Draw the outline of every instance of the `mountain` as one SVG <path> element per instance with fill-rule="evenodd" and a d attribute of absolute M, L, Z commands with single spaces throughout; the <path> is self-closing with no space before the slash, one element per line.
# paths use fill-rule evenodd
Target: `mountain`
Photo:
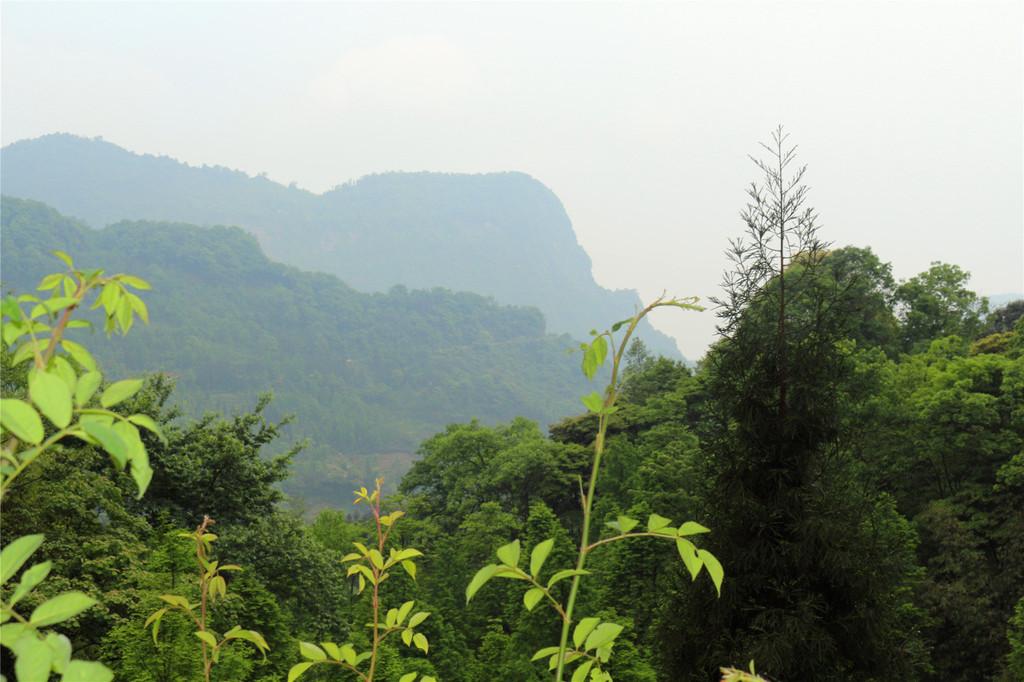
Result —
<path fill-rule="evenodd" d="M 1015 293 L 996 295 L 987 297 L 989 301 L 989 306 L 991 310 L 995 310 L 1012 302 L 1024 299 L 1024 295 Z"/>
<path fill-rule="evenodd" d="M 143 293 L 151 323 L 134 327 L 127 337 L 90 336 L 84 340 L 112 379 L 150 371 L 165 371 L 177 377 L 176 395 L 193 417 L 211 410 L 250 410 L 259 391 L 274 390 L 271 418 L 297 413 L 288 438 L 313 440 L 310 448 L 296 459 L 295 473 L 286 490 L 305 496 L 312 506 L 340 505 L 337 495 L 384 473 L 395 484 L 421 441 L 452 423 L 478 418 L 491 424 L 522 415 L 546 425 L 583 410 L 578 397 L 592 390 L 579 369 L 579 356 L 564 353 L 579 344 L 567 335 L 546 334 L 543 315 L 534 308 L 505 306 L 480 295 L 443 289 L 413 290 L 397 285 L 386 293 L 359 293 L 331 274 L 307 272 L 268 260 L 254 237 L 237 227 L 199 227 L 182 223 L 122 221 L 98 231 L 43 204 L 4 196 L 2 203 L 0 268 L 6 291 L 31 292 L 45 274 L 66 268 L 51 252 L 58 249 L 71 254 L 77 267 L 129 273 L 147 279 L 154 289 Z"/>
<path fill-rule="evenodd" d="M 125 219 L 237 226 L 256 236 L 268 258 L 301 268 L 335 274 L 354 289 L 382 293 L 398 283 L 412 289 L 439 287 L 491 296 L 503 304 L 537 307 L 544 313 L 549 330 L 583 338 L 591 328 L 625 317 L 641 303 L 636 291 L 603 289 L 593 280 L 590 258 L 576 241 L 571 222 L 558 198 L 545 186 L 523 173 L 482 174 L 390 173 L 365 177 L 319 195 L 217 166 L 192 167 L 169 158 L 135 154 L 103 140 L 56 134 L 9 144 L 0 155 L 4 194 L 42 201 L 97 228 Z M 682 358 L 673 340 L 644 322 L 638 333 L 651 351 L 675 358 Z"/>

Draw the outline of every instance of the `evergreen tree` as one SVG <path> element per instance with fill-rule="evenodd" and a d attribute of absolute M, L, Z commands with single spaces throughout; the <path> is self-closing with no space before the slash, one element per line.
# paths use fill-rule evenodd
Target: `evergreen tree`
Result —
<path fill-rule="evenodd" d="M 663 649 L 668 679 L 702 679 L 724 664 L 741 664 L 753 658 L 758 668 L 782 679 L 868 679 L 874 676 L 913 676 L 916 661 L 906 659 L 904 643 L 913 638 L 907 585 L 913 570 L 913 536 L 890 502 L 861 490 L 839 441 L 844 387 L 852 368 L 845 341 L 851 319 L 846 288 L 823 274 L 824 244 L 817 237 L 816 213 L 803 206 L 807 187 L 801 183 L 804 167 L 787 178 L 794 156 L 780 127 L 773 136 L 770 161 L 755 161 L 765 174 L 765 184 L 748 190 L 752 201 L 742 215 L 747 224 L 747 239 L 732 242 L 731 256 L 736 268 L 725 280 L 726 297 L 718 302 L 721 339 L 708 357 L 704 377 L 709 421 L 705 426 L 703 451 L 698 462 L 710 549 L 727 570 L 720 600 L 708 599 L 705 593 L 672 587 L 662 621 L 662 640 L 676 643 Z"/>

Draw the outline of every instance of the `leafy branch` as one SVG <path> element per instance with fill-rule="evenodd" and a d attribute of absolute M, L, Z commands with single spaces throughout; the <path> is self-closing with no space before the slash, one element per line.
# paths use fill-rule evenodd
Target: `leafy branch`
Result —
<path fill-rule="evenodd" d="M 389 571 L 399 565 L 414 581 L 416 577 L 416 565 L 412 559 L 423 555 L 419 550 L 410 548 L 402 549 L 390 548 L 385 557 L 385 546 L 396 521 L 405 514 L 400 509 L 386 515 L 381 514 L 381 486 L 384 479 L 376 479 L 376 490 L 369 491 L 364 487 L 357 491 L 355 502 L 368 504 L 373 514 L 377 539 L 376 546 L 370 548 L 359 542 L 352 543 L 358 551 L 346 555 L 341 561 L 358 561 L 348 568 L 348 576 L 355 576 L 358 584 L 358 593 L 362 593 L 368 584 L 372 587 L 372 622 L 368 624 L 373 630 L 370 651 L 358 653 L 350 643 L 340 645 L 330 642 L 321 642 L 320 646 L 306 642 L 300 642 L 300 653 L 309 660 L 297 664 L 289 671 L 288 682 L 293 682 L 314 665 L 321 663 L 332 663 L 351 670 L 364 682 L 371 682 L 374 677 L 380 644 L 390 635 L 398 631 L 406 646 L 415 646 L 427 654 L 429 646 L 426 636 L 414 630 L 431 614 L 421 611 L 411 614 L 415 601 L 404 602 L 401 607 L 388 609 L 381 624 L 380 585 L 391 576 Z M 398 682 L 413 682 L 419 673 L 412 672 L 403 675 Z M 370 668 L 364 673 L 357 666 L 368 659 Z M 432 676 L 424 676 L 420 682 L 437 682 Z"/>
<path fill-rule="evenodd" d="M 226 597 L 226 581 L 219 571 L 230 570 L 242 570 L 238 565 L 219 565 L 218 561 L 210 559 L 211 545 L 217 536 L 206 531 L 208 525 L 216 522 L 205 515 L 203 521 L 194 532 L 179 534 L 195 541 L 199 570 L 200 602 L 191 604 L 186 597 L 175 595 L 161 595 L 160 598 L 171 605 L 155 612 L 145 621 L 145 627 L 152 625 L 153 640 L 156 645 L 161 620 L 166 613 L 174 610 L 183 611 L 199 628 L 194 633 L 201 642 L 204 679 L 209 682 L 212 666 L 218 661 L 221 651 L 231 640 L 240 639 L 254 644 L 265 657 L 269 647 L 262 635 L 255 631 L 243 629 L 237 625 L 228 630 L 218 642 L 217 634 L 207 626 L 207 609 L 219 597 Z"/>
<path fill-rule="evenodd" d="M 109 409 L 135 394 L 143 383 L 139 380 L 123 380 L 107 386 L 99 395 L 99 407 L 94 407 L 96 394 L 103 384 L 103 377 L 87 348 L 63 336 L 70 329 L 92 326 L 86 321 L 71 318 L 91 291 L 101 290 L 92 308 L 103 307 L 105 331 L 126 334 L 137 315 L 148 323 L 147 306 L 127 288 L 150 289 L 148 282 L 125 274 L 106 276 L 103 270 L 75 270 L 71 257 L 61 252 L 54 252 L 70 270 L 45 276 L 37 290 L 52 292 L 46 300 L 30 293 L 16 298 L 8 296 L 0 303 L 1 335 L 11 368 L 29 360 L 26 399 L 7 398 L 0 401 L 0 504 L 14 480 L 44 453 L 56 448 L 65 437 L 74 437 L 107 451 L 119 472 L 129 467 L 141 498 L 153 475 L 138 427 L 145 428 L 165 440 L 159 425 L 147 415 L 122 416 Z M 44 560 L 27 568 L 8 599 L 0 601 L 0 644 L 15 653 L 14 671 L 21 682 L 46 681 L 54 671 L 66 682 L 107 682 L 113 673 L 100 663 L 72 659 L 72 646 L 67 637 L 51 631 L 44 635 L 41 629 L 68 620 L 96 604 L 95 600 L 79 591 L 66 592 L 41 603 L 27 619 L 13 608 L 48 577 L 53 563 Z M 41 546 L 45 536 L 36 534 L 18 537 L 0 551 L 0 585 L 6 585 Z M 27 314 L 22 308 L 24 303 L 35 304 Z"/>
<path fill-rule="evenodd" d="M 523 580 L 532 585 L 524 595 L 524 606 L 530 611 L 547 597 L 563 621 L 559 646 L 543 648 L 535 654 L 533 661 L 548 657 L 549 669 L 554 670 L 556 682 L 562 682 L 566 664 L 580 661 L 573 674 L 571 682 L 582 682 L 589 677 L 594 682 L 611 679 L 610 675 L 601 669 L 601 664 L 607 662 L 616 638 L 622 631 L 622 626 L 594 618 L 582 618 L 572 629 L 574 609 L 582 577 L 590 572 L 585 569 L 588 553 L 595 548 L 612 541 L 635 537 L 660 537 L 673 540 L 693 579 L 705 567 L 719 593 L 724 575 L 721 565 L 711 553 L 696 547 L 686 536 L 708 532 L 707 528 L 691 521 L 673 528 L 669 519 L 653 514 L 648 519 L 646 532 L 630 532 L 640 523 L 623 515 L 607 525 L 620 534 L 593 542 L 589 541 L 596 484 L 604 451 L 609 417 L 617 411 L 619 370 L 625 349 L 640 320 L 656 308 L 669 307 L 692 310 L 702 310 L 696 303 L 697 299 L 666 299 L 663 295 L 632 317 L 616 323 L 606 332 L 591 331 L 592 342 L 581 344 L 583 373 L 592 381 L 611 353 L 612 363 L 611 377 L 602 394 L 596 391 L 580 399 L 589 411 L 598 415 L 598 428 L 589 483 L 586 492 L 582 493 L 583 525 L 575 568 L 555 572 L 546 585 L 540 582 L 539 573 L 553 544 L 551 539 L 538 543 L 531 552 L 531 566 L 529 574 L 518 567 L 521 550 L 518 540 L 497 549 L 500 564 L 490 564 L 480 569 L 466 588 L 467 603 L 491 577 Z M 565 607 L 552 595 L 551 588 L 559 581 L 570 578 L 572 582 Z M 624 326 L 626 331 L 618 342 L 615 336 Z M 571 628 L 573 647 L 568 646 Z"/>

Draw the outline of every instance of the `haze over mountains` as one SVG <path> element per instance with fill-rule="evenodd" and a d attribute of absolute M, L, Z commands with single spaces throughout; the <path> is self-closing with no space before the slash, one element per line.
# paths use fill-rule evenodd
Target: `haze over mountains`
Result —
<path fill-rule="evenodd" d="M 274 419 L 297 413 L 297 422 L 286 431 L 289 440 L 311 439 L 309 449 L 297 458 L 287 490 L 305 496 L 312 506 L 342 505 L 337 492 L 384 474 L 395 485 L 421 441 L 452 423 L 478 418 L 489 425 L 523 415 L 545 426 L 582 409 L 579 396 L 591 390 L 579 369 L 579 358 L 564 353 L 576 344 L 570 336 L 545 334 L 543 317 L 535 308 L 502 306 L 489 297 L 437 288 L 427 291 L 394 287 L 387 293 L 360 293 L 329 274 L 307 272 L 267 260 L 253 237 L 237 227 L 202 228 L 181 223 L 126 221 L 96 231 L 44 204 L 5 196 L 2 205 L 2 273 L 5 291 L 31 292 L 45 274 L 65 268 L 50 252 L 58 249 L 74 255 L 76 267 L 130 273 L 147 279 L 154 289 L 141 293 L 149 309 L 150 325 L 138 325 L 125 337 L 79 334 L 112 380 L 157 370 L 176 377 L 175 397 L 193 418 L 207 411 L 251 411 L 260 392 L 273 390 L 275 398 L 267 413 Z"/>
<path fill-rule="evenodd" d="M 522 173 L 467 175 L 424 173 L 392 173 L 365 177 L 320 195 L 217 166 L 192 167 L 169 158 L 135 154 L 108 142 L 65 134 L 55 134 L 7 145 L 0 156 L 4 193 L 48 204 L 97 228 L 125 219 L 177 221 L 200 225 L 236 225 L 255 235 L 269 258 L 300 268 L 337 274 L 347 285 L 362 291 L 385 291 L 398 283 L 410 289 L 440 287 L 492 296 L 501 304 L 536 306 L 544 313 L 548 331 L 582 337 L 591 329 L 629 315 L 641 301 L 633 290 L 605 290 L 593 280 L 590 259 L 577 241 L 570 221 L 559 199 L 541 183 Z M 645 323 L 639 333 L 651 351 L 673 358 L 681 358 L 674 340 Z"/>
<path fill-rule="evenodd" d="M 184 401 L 188 414 L 252 409 L 259 391 L 274 390 L 269 416 L 300 415 L 288 437 L 311 440 L 308 450 L 297 458 L 288 492 L 304 496 L 313 508 L 338 504 L 337 490 L 383 475 L 396 484 L 421 441 L 449 424 L 478 418 L 489 425 L 523 415 L 545 426 L 582 410 L 579 396 L 592 390 L 580 373 L 578 357 L 564 355 L 593 327 L 605 328 L 630 314 L 639 302 L 635 292 L 602 290 L 592 279 L 589 262 L 557 197 L 526 174 L 448 175 L 425 173 L 372 176 L 319 195 L 219 167 L 193 168 L 170 159 L 136 155 L 105 142 L 65 134 L 12 144 L 3 150 L 2 280 L 6 291 L 30 292 L 44 275 L 64 267 L 50 252 L 63 249 L 81 266 L 140 275 L 154 286 L 144 294 L 152 320 L 123 339 L 87 339 L 111 379 L 161 370 L 177 378 L 176 400 Z M 647 326 L 640 334 L 650 350 L 679 358 L 673 340 Z"/>

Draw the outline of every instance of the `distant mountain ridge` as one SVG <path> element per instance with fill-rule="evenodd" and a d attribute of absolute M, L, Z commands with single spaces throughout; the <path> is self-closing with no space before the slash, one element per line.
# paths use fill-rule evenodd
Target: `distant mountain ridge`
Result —
<path fill-rule="evenodd" d="M 193 224 L 239 226 L 256 236 L 268 257 L 300 268 L 333 273 L 359 291 L 386 291 L 398 283 L 409 288 L 441 287 L 492 296 L 501 304 L 535 306 L 544 313 L 549 331 L 584 337 L 591 328 L 604 327 L 630 314 L 641 302 L 634 290 L 607 291 L 593 280 L 590 258 L 578 243 L 569 218 L 555 194 L 537 180 L 517 172 L 472 175 L 429 173 L 391 173 L 368 176 L 319 195 L 218 166 L 192 167 L 169 158 L 135 154 L 103 140 L 56 134 L 9 144 L 0 154 L 4 194 L 46 203 L 97 228 L 122 220 L 180 221 Z M 638 331 L 650 350 L 674 358 L 682 358 L 674 341 L 645 322 Z"/>
<path fill-rule="evenodd" d="M 124 339 L 76 330 L 112 379 L 150 371 L 164 371 L 177 377 L 176 399 L 185 401 L 188 412 L 251 410 L 258 392 L 274 390 L 270 416 L 299 415 L 287 437 L 313 439 L 310 448 L 297 458 L 286 488 L 317 506 L 336 504 L 339 492 L 386 474 L 392 486 L 399 480 L 420 442 L 449 424 L 478 418 L 488 425 L 523 415 L 545 426 L 583 409 L 578 397 L 592 390 L 579 368 L 579 356 L 566 356 L 574 339 L 545 333 L 543 317 L 537 309 L 498 305 L 492 298 L 438 288 L 428 291 L 395 286 L 387 293 L 360 293 L 333 275 L 307 272 L 267 260 L 253 236 L 236 227 L 198 227 L 182 223 L 120 222 L 97 231 L 39 202 L 3 196 L 0 263 L 5 291 L 30 293 L 44 275 L 66 267 L 50 252 L 60 249 L 72 255 L 78 268 L 98 268 L 144 277 L 154 288 L 141 294 L 149 309 L 150 325 L 137 325 Z"/>

